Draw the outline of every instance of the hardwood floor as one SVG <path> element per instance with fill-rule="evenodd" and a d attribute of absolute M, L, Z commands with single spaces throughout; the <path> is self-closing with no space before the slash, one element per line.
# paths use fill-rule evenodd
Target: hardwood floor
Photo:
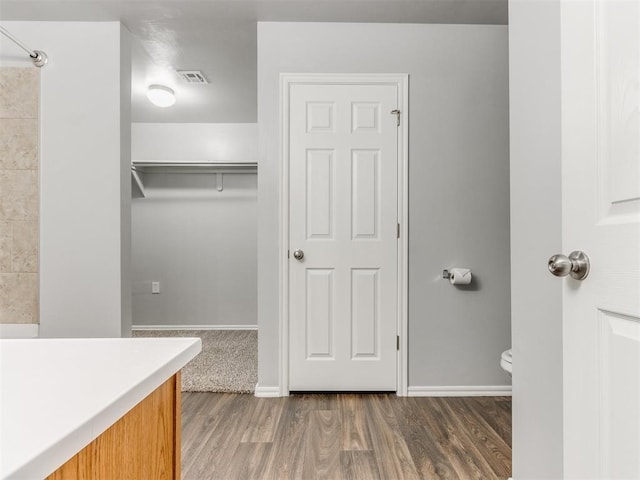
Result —
<path fill-rule="evenodd" d="M 508 478 L 511 473 L 511 399 L 507 397 L 438 398 L 428 397 L 401 398 L 393 394 L 303 394 L 282 398 L 258 398 L 245 394 L 183 393 L 182 474 L 185 480 L 223 479 L 227 480 L 274 479 L 308 480 L 315 479 L 373 480 L 428 479 L 489 479 Z"/>

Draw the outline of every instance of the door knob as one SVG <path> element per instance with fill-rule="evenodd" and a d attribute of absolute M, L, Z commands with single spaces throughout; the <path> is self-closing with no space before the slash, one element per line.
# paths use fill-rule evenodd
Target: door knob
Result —
<path fill-rule="evenodd" d="M 304 258 L 304 254 L 303 250 L 299 249 L 295 249 L 293 253 L 293 257 L 297 260 L 300 261 Z"/>
<path fill-rule="evenodd" d="M 554 255 L 549 259 L 548 266 L 550 272 L 555 276 L 562 277 L 570 274 L 573 279 L 582 280 L 588 276 L 590 265 L 588 256 L 583 251 L 573 251 L 568 257 L 561 254 Z"/>

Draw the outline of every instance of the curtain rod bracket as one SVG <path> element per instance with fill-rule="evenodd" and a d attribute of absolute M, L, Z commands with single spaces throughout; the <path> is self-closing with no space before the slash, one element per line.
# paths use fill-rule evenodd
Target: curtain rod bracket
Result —
<path fill-rule="evenodd" d="M 42 67 L 46 65 L 48 61 L 48 57 L 45 52 L 38 50 L 33 50 L 33 52 L 29 55 L 32 60 L 33 64 L 37 67 Z"/>

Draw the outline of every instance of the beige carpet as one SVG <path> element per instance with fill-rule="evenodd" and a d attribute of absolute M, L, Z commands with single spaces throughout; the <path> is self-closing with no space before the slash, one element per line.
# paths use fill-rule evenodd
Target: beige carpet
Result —
<path fill-rule="evenodd" d="M 182 369 L 182 391 L 193 392 L 212 392 L 253 393 L 257 380 L 257 330 L 175 330 L 167 331 L 156 330 L 152 331 L 133 331 L 133 337 L 200 337 L 202 341 L 202 352 Z"/>

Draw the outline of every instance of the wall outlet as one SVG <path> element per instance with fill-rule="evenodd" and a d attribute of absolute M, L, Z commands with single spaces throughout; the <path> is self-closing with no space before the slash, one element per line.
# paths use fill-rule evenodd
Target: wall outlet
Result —
<path fill-rule="evenodd" d="M 152 283 L 152 294 L 159 294 L 160 292 L 160 282 L 156 281 L 155 281 L 153 282 Z"/>

